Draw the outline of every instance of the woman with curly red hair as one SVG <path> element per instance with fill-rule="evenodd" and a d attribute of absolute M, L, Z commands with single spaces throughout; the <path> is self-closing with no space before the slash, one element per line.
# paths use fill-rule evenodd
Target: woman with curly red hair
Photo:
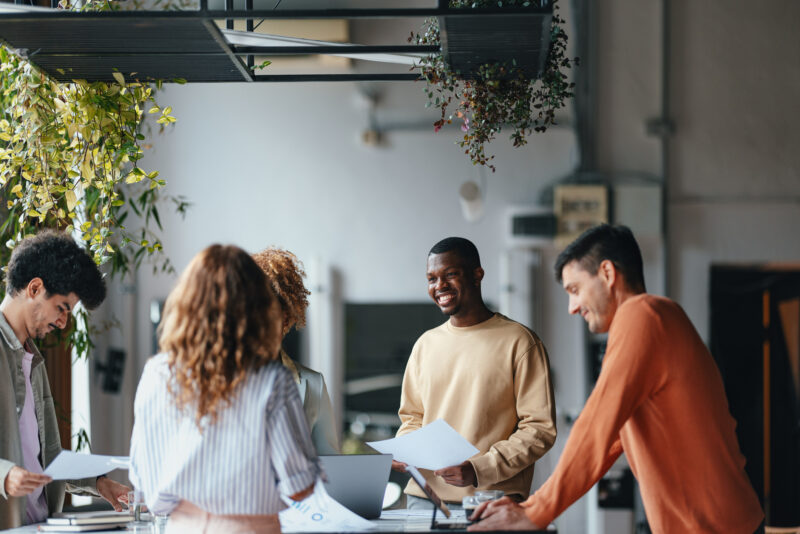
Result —
<path fill-rule="evenodd" d="M 302 328 L 306 323 L 305 314 L 308 303 L 307 297 L 310 293 L 302 282 L 305 274 L 302 264 L 294 254 L 286 250 L 275 248 L 269 248 L 253 255 L 253 259 L 266 275 L 271 288 L 278 298 L 282 314 L 282 338 L 293 328 Z M 323 375 L 295 361 L 281 348 L 280 358 L 283 364 L 292 374 L 301 396 L 307 421 L 312 433 L 312 439 L 318 454 L 338 454 L 340 450 L 338 434 L 334 426 L 332 407 Z"/>
<path fill-rule="evenodd" d="M 131 442 L 130 478 L 137 489 L 143 491 L 146 504 L 155 513 L 171 513 L 166 532 L 280 533 L 277 513 L 285 507 L 280 497 L 281 492 L 298 501 L 311 493 L 320 471 L 295 383 L 279 359 L 282 322 L 279 307 L 263 273 L 248 254 L 235 246 L 211 245 L 194 258 L 167 299 L 160 331 L 160 354 L 147 361 L 134 401 L 135 422 Z"/>

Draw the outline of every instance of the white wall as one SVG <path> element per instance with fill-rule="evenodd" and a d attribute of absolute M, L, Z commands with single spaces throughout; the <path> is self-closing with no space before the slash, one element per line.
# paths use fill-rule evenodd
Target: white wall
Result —
<path fill-rule="evenodd" d="M 535 203 L 542 186 L 570 172 L 575 139 L 569 129 L 558 129 L 537 138 L 527 148 L 513 152 L 508 142 L 498 146 L 498 172 L 488 177 L 486 216 L 476 224 L 467 223 L 460 214 L 457 192 L 462 181 L 479 178 L 476 170 L 453 143 L 457 131 L 426 131 L 388 133 L 389 148 L 363 147 L 357 139 L 366 122 L 353 103 L 356 87 L 350 83 L 321 85 L 211 84 L 172 86 L 165 90 L 161 101 L 172 104 L 179 119 L 175 131 L 154 138 L 156 145 L 143 162 L 147 168 L 158 169 L 169 182 L 169 193 L 186 195 L 193 204 L 185 221 L 172 214 L 161 214 L 165 226 L 164 245 L 178 271 L 204 246 L 216 242 L 234 243 L 253 251 L 272 245 L 289 248 L 308 264 L 317 256 L 343 274 L 345 300 L 368 302 L 425 300 L 424 268 L 427 251 L 439 238 L 459 234 L 474 240 L 482 253 L 488 273 L 484 288 L 487 299 L 498 302 L 497 259 L 503 247 L 503 208 L 510 203 Z M 387 85 L 386 112 L 425 118 L 420 86 L 411 83 Z M 142 271 L 139 275 L 139 313 L 143 319 L 150 299 L 165 297 L 174 279 Z M 142 318 L 138 335 L 144 340 L 147 326 Z"/>

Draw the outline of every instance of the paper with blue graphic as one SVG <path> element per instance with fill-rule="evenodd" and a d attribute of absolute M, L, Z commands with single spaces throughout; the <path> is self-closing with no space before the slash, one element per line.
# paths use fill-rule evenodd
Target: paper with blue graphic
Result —
<path fill-rule="evenodd" d="M 376 528 L 374 524 L 352 512 L 329 496 L 322 481 L 318 479 L 313 494 L 298 503 L 282 495 L 283 501 L 290 507 L 278 513 L 282 532 L 336 532 L 359 531 Z"/>

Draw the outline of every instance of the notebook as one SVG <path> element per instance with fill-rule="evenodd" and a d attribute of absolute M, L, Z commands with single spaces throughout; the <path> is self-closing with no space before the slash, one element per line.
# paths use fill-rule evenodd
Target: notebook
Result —
<path fill-rule="evenodd" d="M 56 533 L 61 532 L 80 532 L 103 531 L 116 530 L 125 528 L 125 525 L 115 524 L 97 524 L 75 525 L 55 525 L 47 523 L 38 525 L 38 532 L 52 532 Z"/>
<path fill-rule="evenodd" d="M 102 524 L 106 525 L 113 524 L 125 525 L 134 519 L 130 511 L 118 512 L 108 511 L 77 512 L 71 513 L 58 513 L 47 519 L 47 525 L 85 525 Z"/>
<path fill-rule="evenodd" d="M 390 474 L 392 455 L 388 454 L 376 454 L 372 455 L 350 455 L 320 456 L 321 463 L 328 479 L 325 483 L 325 489 L 332 498 L 350 510 L 366 519 L 374 519 L 380 517 L 385 490 Z"/>

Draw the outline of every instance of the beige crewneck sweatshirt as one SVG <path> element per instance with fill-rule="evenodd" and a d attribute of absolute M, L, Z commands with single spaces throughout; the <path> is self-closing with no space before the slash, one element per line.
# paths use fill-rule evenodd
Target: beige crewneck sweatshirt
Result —
<path fill-rule="evenodd" d="M 529 494 L 535 461 L 549 450 L 556 438 L 555 408 L 547 354 L 544 345 L 532 331 L 500 314 L 496 314 L 489 319 L 471 327 L 454 327 L 448 322 L 423 334 L 414 346 L 405 371 L 399 414 L 402 423 L 397 435 L 405 434 L 441 418 L 481 451 L 470 460 L 476 470 L 478 486 L 461 488 L 446 483 L 430 471 L 421 470 L 427 481 L 444 501 L 456 502 L 480 489 L 499 489 L 510 495 L 525 497 Z M 424 497 L 424 493 L 412 480 L 406 488 L 407 494 Z"/>

